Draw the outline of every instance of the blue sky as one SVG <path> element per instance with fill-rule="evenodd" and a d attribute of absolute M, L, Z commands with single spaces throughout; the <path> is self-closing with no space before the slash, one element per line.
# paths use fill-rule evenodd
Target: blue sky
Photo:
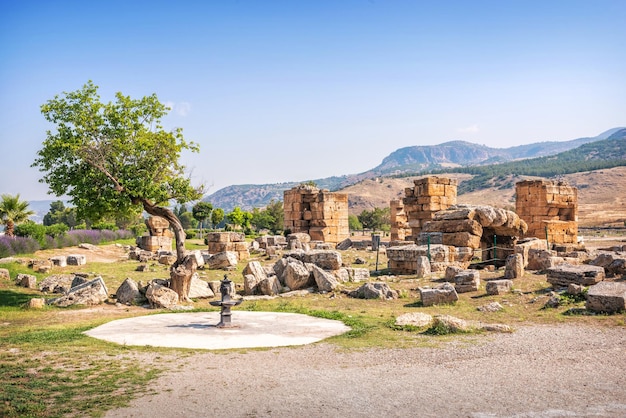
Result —
<path fill-rule="evenodd" d="M 564 1 L 384 1 L 380 0 L 312 1 L 58 1 L 0 0 L 0 144 L 5 152 L 0 167 L 0 193 L 17 193 L 26 200 L 51 199 L 37 169 L 29 168 L 49 126 L 40 114 L 39 106 L 61 92 L 77 90 L 88 80 L 94 80 L 104 101 L 110 101 L 117 90 L 136 98 L 153 93 L 174 109 L 165 120 L 165 127 L 182 127 L 186 138 L 200 144 L 201 153 L 182 157 L 196 184 L 204 182 L 212 193 L 231 184 L 255 184 L 305 180 L 361 172 L 378 165 L 385 156 L 400 147 L 465 140 L 494 147 L 505 147 L 533 142 L 595 136 L 608 129 L 626 125 L 626 0 Z"/>

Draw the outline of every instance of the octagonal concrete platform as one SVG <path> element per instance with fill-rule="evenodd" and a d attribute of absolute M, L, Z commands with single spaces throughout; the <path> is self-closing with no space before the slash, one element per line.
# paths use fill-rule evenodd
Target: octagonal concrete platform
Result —
<path fill-rule="evenodd" d="M 232 311 L 232 328 L 220 328 L 216 327 L 220 320 L 220 312 L 182 313 L 169 313 L 127 318 L 112 321 L 85 332 L 88 336 L 124 345 L 187 348 L 198 349 L 222 349 L 287 346 L 308 344 L 349 331 L 351 329 L 340 321 L 317 318 L 301 314 L 266 312 Z"/>

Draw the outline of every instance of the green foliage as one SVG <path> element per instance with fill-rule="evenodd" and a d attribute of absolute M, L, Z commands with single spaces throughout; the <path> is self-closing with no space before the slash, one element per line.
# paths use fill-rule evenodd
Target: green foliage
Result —
<path fill-rule="evenodd" d="M 225 217 L 225 214 L 223 209 L 219 208 L 216 208 L 212 211 L 211 216 L 211 222 L 214 228 L 221 224 Z"/>
<path fill-rule="evenodd" d="M 283 229 L 284 223 L 284 210 L 282 201 L 278 201 L 272 200 L 265 209 L 254 208 L 252 212 L 252 216 L 250 223 L 256 230 L 267 229 L 271 231 L 271 233 L 276 234 Z"/>
<path fill-rule="evenodd" d="M 201 202 L 196 203 L 192 209 L 193 218 L 202 223 L 208 219 L 210 219 L 212 211 L 213 211 L 213 207 L 211 203 L 201 201 Z"/>
<path fill-rule="evenodd" d="M 252 219 L 252 213 L 245 211 L 241 210 L 238 206 L 233 209 L 233 211 L 226 215 L 227 220 L 232 224 L 245 230 L 250 229 L 250 222 Z"/>
<path fill-rule="evenodd" d="M 104 221 L 93 224 L 91 228 L 95 230 L 107 230 L 116 231 L 118 228 L 116 224 L 112 222 L 105 222 Z"/>
<path fill-rule="evenodd" d="M 389 230 L 390 226 L 390 207 L 384 208 L 374 208 L 372 211 L 364 210 L 358 216 L 358 220 L 361 224 L 363 229 L 372 229 L 373 231 L 380 230 Z"/>
<path fill-rule="evenodd" d="M 161 127 L 161 120 L 169 109 L 158 101 L 156 94 L 136 100 L 117 92 L 115 102 L 101 103 L 95 84 L 90 81 L 80 89 L 55 97 L 40 107 L 46 120 L 54 125 L 55 130 L 49 130 L 33 164 L 44 174 L 41 181 L 48 184 L 52 192 L 58 196 L 67 195 L 77 210 L 78 217 L 97 220 L 107 216 L 135 213 L 142 204 L 145 209 L 167 204 L 172 199 L 182 202 L 197 199 L 200 195 L 199 191 L 191 187 L 190 180 L 184 176 L 184 168 L 178 161 L 183 150 L 199 151 L 196 144 L 184 141 L 181 128 L 168 132 Z"/>
<path fill-rule="evenodd" d="M 33 221 L 29 220 L 15 227 L 15 235 L 21 237 L 29 237 L 36 240 L 41 246 L 45 246 L 46 228 L 44 225 L 38 224 Z"/>
<path fill-rule="evenodd" d="M 348 217 L 348 221 L 349 229 L 354 231 L 355 230 L 362 230 L 363 226 L 356 215 L 350 214 Z"/>
<path fill-rule="evenodd" d="M 14 231 L 15 225 L 27 220 L 30 215 L 34 214 L 33 210 L 28 209 L 28 202 L 20 200 L 20 195 L 18 194 L 14 196 L 6 194 L 2 194 L 0 198 L 0 220 L 1 224 L 5 225 L 5 234 L 10 237 L 14 235 Z"/>

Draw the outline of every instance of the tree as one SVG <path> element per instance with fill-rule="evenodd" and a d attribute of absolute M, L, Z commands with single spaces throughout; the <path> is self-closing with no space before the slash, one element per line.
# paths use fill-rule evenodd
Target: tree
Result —
<path fill-rule="evenodd" d="M 224 220 L 225 214 L 223 209 L 221 208 L 216 208 L 212 211 L 211 218 L 211 222 L 214 228 L 215 228 Z"/>
<path fill-rule="evenodd" d="M 252 214 L 249 212 L 241 210 L 237 205 L 233 210 L 233 211 L 226 215 L 227 220 L 233 224 L 233 225 L 238 226 L 246 230 L 250 230 L 250 222 L 252 219 Z"/>
<path fill-rule="evenodd" d="M 362 224 L 363 228 L 367 229 L 371 229 L 375 231 L 380 229 L 385 230 L 388 225 L 390 225 L 390 210 L 388 207 L 383 209 L 379 208 L 374 208 L 372 211 L 364 210 L 358 216 L 358 221 Z"/>
<path fill-rule="evenodd" d="M 79 218 L 96 221 L 107 216 L 130 215 L 134 210 L 142 209 L 150 215 L 163 217 L 169 221 L 175 235 L 177 260 L 170 271 L 172 289 L 176 291 L 181 301 L 189 301 L 188 294 L 191 277 L 197 267 L 195 258 L 187 255 L 185 249 L 185 233 L 179 220 L 167 204 L 172 200 L 182 203 L 200 198 L 202 191 L 191 186 L 190 179 L 184 175 L 184 167 L 179 162 L 181 151 L 188 150 L 195 152 L 199 150 L 196 144 L 184 140 L 181 127 L 168 132 L 161 125 L 161 119 L 170 110 L 159 101 L 155 94 L 136 100 L 117 92 L 114 102 L 102 103 L 97 92 L 98 87 L 90 81 L 79 90 L 56 96 L 41 106 L 42 115 L 57 128 L 48 132 L 33 164 L 44 174 L 40 181 L 48 184 L 50 192 L 58 196 L 68 195 L 76 208 Z"/>
<path fill-rule="evenodd" d="M 201 201 L 197 203 L 193 206 L 192 211 L 193 216 L 200 224 L 200 237 L 202 240 L 202 234 L 203 222 L 210 218 L 213 207 L 211 203 Z"/>
<path fill-rule="evenodd" d="M 20 195 L 18 194 L 14 196 L 6 194 L 2 194 L 0 200 L 0 220 L 3 225 L 5 225 L 5 234 L 10 237 L 14 236 L 15 225 L 27 220 L 29 216 L 34 214 L 34 211 L 28 209 L 29 203 L 25 201 L 20 201 Z"/>
<path fill-rule="evenodd" d="M 352 230 L 362 230 L 363 226 L 356 215 L 354 215 L 350 214 L 348 217 L 348 221 L 349 229 Z"/>

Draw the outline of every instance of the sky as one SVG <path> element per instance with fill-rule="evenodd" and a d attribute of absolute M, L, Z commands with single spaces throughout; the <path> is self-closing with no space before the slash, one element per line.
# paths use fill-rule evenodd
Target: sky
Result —
<path fill-rule="evenodd" d="M 626 122 L 626 0 L 480 1 L 325 0 L 89 1 L 62 1 L 0 0 L 0 193 L 19 194 L 23 200 L 53 200 L 37 169 L 30 167 L 49 129 L 55 128 L 42 117 L 39 107 L 56 95 L 80 89 L 89 79 L 94 81 L 104 102 L 112 101 L 117 91 L 136 99 L 153 93 L 173 109 L 163 122 L 167 129 L 182 127 L 185 139 L 200 144 L 200 154 L 184 153 L 182 159 L 194 184 L 205 184 L 208 195 L 230 185 L 302 181 L 366 171 L 378 165 L 384 157 L 398 148 L 463 140 L 498 148 L 543 141 L 561 141 L 594 136 Z"/>

